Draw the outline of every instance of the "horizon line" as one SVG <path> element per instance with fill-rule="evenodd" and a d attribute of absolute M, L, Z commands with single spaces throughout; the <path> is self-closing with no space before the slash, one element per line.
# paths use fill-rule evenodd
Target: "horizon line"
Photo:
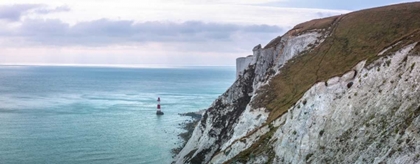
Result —
<path fill-rule="evenodd" d="M 42 66 L 63 67 L 91 67 L 120 68 L 176 68 L 195 67 L 235 67 L 235 65 L 178 65 L 158 64 L 61 64 L 41 63 L 0 63 L 0 66 L 37 66 L 42 67 Z"/>

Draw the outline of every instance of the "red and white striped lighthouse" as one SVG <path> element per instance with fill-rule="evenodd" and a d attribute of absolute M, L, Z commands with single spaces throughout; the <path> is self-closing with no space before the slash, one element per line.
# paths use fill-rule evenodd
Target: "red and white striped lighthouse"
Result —
<path fill-rule="evenodd" d="M 157 106 L 157 110 L 156 114 L 158 115 L 162 115 L 165 114 L 161 111 L 160 98 L 159 96 L 157 100 L 158 101 Z"/>

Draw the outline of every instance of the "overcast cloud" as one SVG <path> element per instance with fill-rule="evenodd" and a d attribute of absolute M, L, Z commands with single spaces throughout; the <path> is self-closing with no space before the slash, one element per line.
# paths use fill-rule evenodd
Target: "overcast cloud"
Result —
<path fill-rule="evenodd" d="M 60 6 L 53 8 L 49 8 L 45 7 L 46 5 L 45 6 L 40 8 L 36 8 L 34 11 L 34 13 L 41 14 L 47 14 L 59 12 L 69 12 L 71 10 L 70 7 L 63 5 L 64 6 Z"/>
<path fill-rule="evenodd" d="M 44 5 L 34 4 L 22 4 L 18 5 L 4 5 L 0 6 L 0 19 L 6 20 L 9 21 L 19 21 L 22 16 L 23 15 L 30 10 L 36 8 L 42 7 Z"/>
<path fill-rule="evenodd" d="M 210 42 L 231 42 L 234 38 L 233 36 L 240 33 L 246 35 L 262 35 L 266 33 L 279 34 L 286 30 L 277 26 L 263 25 L 241 25 L 218 23 L 206 23 L 199 21 L 190 21 L 181 23 L 167 22 L 158 22 L 160 21 L 137 23 L 131 20 L 114 20 L 102 19 L 86 22 L 81 22 L 72 26 L 57 19 L 25 19 L 20 26 L 10 31 L 4 31 L 0 33 L 4 37 L 10 37 L 13 42 L 13 38 L 24 39 L 28 44 L 50 46 L 104 46 L 116 44 L 151 42 Z"/>
<path fill-rule="evenodd" d="M 3 19 L 3 20 L 12 21 L 18 21 L 22 18 L 21 17 L 32 12 L 38 14 L 48 14 L 58 12 L 67 12 L 71 9 L 67 6 L 59 6 L 54 8 L 50 8 L 46 5 L 42 4 L 15 4 L 13 5 L 0 5 L 0 20 Z"/>
<path fill-rule="evenodd" d="M 99 2 L 95 0 L 37 0 L 33 1 L 25 0 L 0 0 L 0 64 L 10 63 L 31 64 L 37 63 L 56 64 L 148 64 L 152 63 L 174 65 L 234 65 L 237 57 L 246 56 L 252 53 L 252 48 L 258 44 L 264 45 L 272 39 L 283 34 L 296 24 L 313 19 L 346 13 L 356 9 L 363 9 L 358 6 L 378 6 L 396 2 L 400 0 L 388 0 L 384 2 L 377 0 L 367 3 L 359 1 L 346 2 L 344 6 L 329 0 L 322 0 L 315 3 L 308 0 L 293 1 L 289 0 L 246 0 L 242 1 L 230 0 L 140 0 L 136 1 L 126 0 L 103 0 Z"/>

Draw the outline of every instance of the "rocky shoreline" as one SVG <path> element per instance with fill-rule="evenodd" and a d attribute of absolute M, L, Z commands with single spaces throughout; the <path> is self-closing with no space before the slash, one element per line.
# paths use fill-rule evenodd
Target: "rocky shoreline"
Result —
<path fill-rule="evenodd" d="M 185 130 L 185 132 L 178 134 L 178 137 L 182 139 L 182 143 L 181 146 L 178 147 L 171 150 L 171 152 L 173 155 L 174 156 L 178 154 L 182 149 L 190 138 L 196 126 L 201 119 L 202 115 L 205 111 L 205 109 L 194 112 L 181 113 L 178 115 L 184 116 L 188 116 L 192 118 L 180 124 L 181 128 Z"/>

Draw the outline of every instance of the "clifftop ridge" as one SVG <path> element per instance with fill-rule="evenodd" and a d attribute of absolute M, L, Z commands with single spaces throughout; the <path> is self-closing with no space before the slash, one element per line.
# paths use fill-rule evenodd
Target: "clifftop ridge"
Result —
<path fill-rule="evenodd" d="M 417 163 L 420 159 L 420 100 L 419 84 L 420 78 L 420 20 L 420 2 L 415 2 L 363 10 L 343 15 L 309 21 L 298 25 L 285 34 L 270 41 L 263 49 L 261 45 L 254 47 L 252 56 L 237 58 L 237 80 L 226 92 L 217 99 L 205 113 L 201 122 L 195 129 L 191 138 L 175 159 L 176 163 L 301 163 L 309 162 L 320 163 L 377 163 L 382 162 L 401 163 Z"/>

